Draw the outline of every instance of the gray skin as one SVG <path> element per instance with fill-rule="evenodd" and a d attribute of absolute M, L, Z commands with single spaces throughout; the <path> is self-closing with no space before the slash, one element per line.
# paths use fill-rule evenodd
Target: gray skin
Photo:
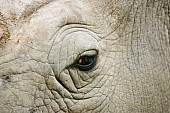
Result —
<path fill-rule="evenodd" d="M 170 0 L 47 0 L 0 0 L 0 9 L 1 13 L 0 20 L 0 108 L 0 113 L 170 113 Z M 78 68 L 76 65 L 82 62 L 81 56 L 96 56 L 97 60 L 91 69 L 85 71 Z"/>

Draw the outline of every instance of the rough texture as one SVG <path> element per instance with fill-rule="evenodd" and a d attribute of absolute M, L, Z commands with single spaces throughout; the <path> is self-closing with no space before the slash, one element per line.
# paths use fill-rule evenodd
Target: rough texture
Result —
<path fill-rule="evenodd" d="M 0 9 L 1 13 L 0 22 L 0 43 L 7 42 L 0 51 L 0 113 L 169 113 L 170 111 L 170 20 L 170 0 L 49 0 L 0 0 Z M 97 63 L 91 70 L 85 71 L 79 70 L 76 66 L 77 60 L 82 56 L 97 55 Z M 6 41 L 7 37 L 11 40 Z"/>

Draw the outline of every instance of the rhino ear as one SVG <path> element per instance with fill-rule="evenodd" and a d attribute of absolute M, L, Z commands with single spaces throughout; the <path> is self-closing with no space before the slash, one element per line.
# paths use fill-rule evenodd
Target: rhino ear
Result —
<path fill-rule="evenodd" d="M 5 19 L 1 13 L 0 14 L 0 48 L 2 48 L 6 43 L 10 36 L 10 34 L 9 30 L 7 26 L 7 22 L 6 24 Z"/>

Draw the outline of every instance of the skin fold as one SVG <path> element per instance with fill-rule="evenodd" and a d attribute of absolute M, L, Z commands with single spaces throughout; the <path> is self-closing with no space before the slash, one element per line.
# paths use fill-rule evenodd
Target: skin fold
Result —
<path fill-rule="evenodd" d="M 170 0 L 0 0 L 0 113 L 169 113 L 170 111 L 170 20 Z M 80 58 L 87 58 L 87 56 L 92 59 L 94 55 L 96 59 L 89 69 L 83 70 L 84 67 L 75 64 L 85 62 Z"/>

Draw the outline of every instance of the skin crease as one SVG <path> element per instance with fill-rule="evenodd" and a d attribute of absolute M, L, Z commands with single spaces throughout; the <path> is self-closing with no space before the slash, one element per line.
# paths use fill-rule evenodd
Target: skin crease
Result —
<path fill-rule="evenodd" d="M 0 113 L 166 113 L 170 112 L 170 40 L 170 29 L 169 0 L 95 0 L 14 0 L 0 0 L 0 9 L 2 16 L 0 19 L 0 36 L 5 36 L 0 49 Z M 97 61 L 95 66 L 89 71 L 82 71 L 75 67 L 75 63 L 82 55 L 97 55 Z"/>

